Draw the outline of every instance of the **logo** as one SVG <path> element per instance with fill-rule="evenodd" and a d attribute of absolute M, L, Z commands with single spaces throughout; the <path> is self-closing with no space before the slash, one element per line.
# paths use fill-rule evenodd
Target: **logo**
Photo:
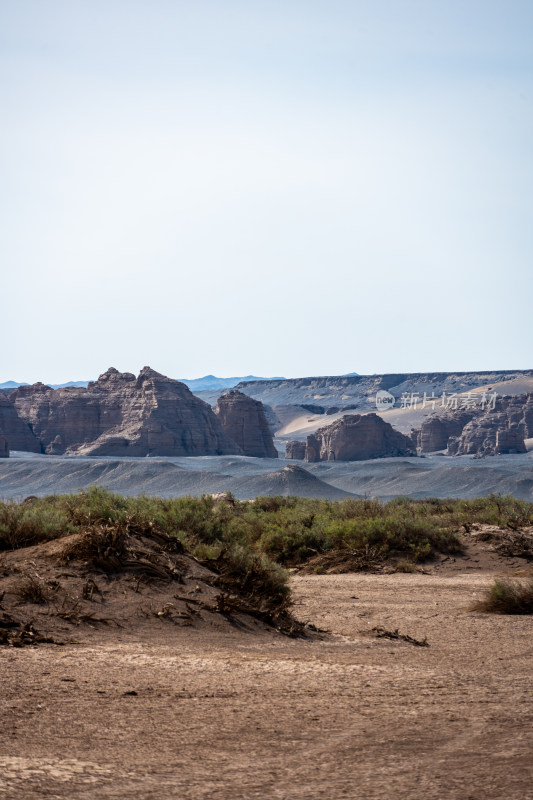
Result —
<path fill-rule="evenodd" d="M 454 393 L 448 394 L 444 391 L 440 396 L 436 396 L 433 391 L 430 396 L 424 391 L 422 398 L 418 392 L 403 392 L 400 398 L 399 409 L 424 409 L 429 406 L 433 412 L 438 407 L 448 410 L 465 410 L 479 408 L 483 411 L 496 409 L 497 392 L 489 393 L 485 391 L 474 393 L 470 391 L 462 394 Z M 396 398 L 391 393 L 380 389 L 376 394 L 375 402 L 378 411 L 385 411 L 394 407 Z"/>
<path fill-rule="evenodd" d="M 378 411 L 385 411 L 393 407 L 395 402 L 395 397 L 390 393 L 384 390 L 378 390 L 376 394 L 376 407 Z"/>

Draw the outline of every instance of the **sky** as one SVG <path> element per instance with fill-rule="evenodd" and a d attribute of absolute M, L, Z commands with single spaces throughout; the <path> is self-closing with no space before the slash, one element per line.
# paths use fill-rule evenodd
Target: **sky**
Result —
<path fill-rule="evenodd" d="M 320 375 L 532 368 L 533 222 L 533 4 L 526 0 L 45 0 L 0 0 L 0 380 L 60 382 L 95 378 L 110 366 L 136 373 L 146 364 L 171 377 L 254 375 Z"/>

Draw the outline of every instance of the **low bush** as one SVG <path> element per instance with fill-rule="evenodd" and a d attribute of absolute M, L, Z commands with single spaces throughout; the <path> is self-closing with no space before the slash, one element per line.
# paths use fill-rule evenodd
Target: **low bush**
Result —
<path fill-rule="evenodd" d="M 486 591 L 484 598 L 477 602 L 472 606 L 472 610 L 482 611 L 488 613 L 524 615 L 522 614 L 533 614 L 533 580 L 527 583 L 510 580 L 496 580 Z"/>
<path fill-rule="evenodd" d="M 10 550 L 34 545 L 66 535 L 76 529 L 71 525 L 68 515 L 63 511 L 48 504 L 44 501 L 37 500 L 29 504 L 19 504 L 12 502 L 0 502 L 0 550 Z"/>
<path fill-rule="evenodd" d="M 508 496 L 492 495 L 471 500 L 429 498 L 421 500 L 399 497 L 387 502 L 367 498 L 332 501 L 294 497 L 259 497 L 251 502 L 241 502 L 232 497 L 223 501 L 209 495 L 168 499 L 143 496 L 131 498 L 113 494 L 99 486 L 70 495 L 53 495 L 23 503 L 0 503 L 0 550 L 15 549 L 91 528 L 95 526 L 126 525 L 131 531 L 156 530 L 178 539 L 199 557 L 213 556 L 239 545 L 287 566 L 297 566 L 319 555 L 349 550 L 353 558 L 371 551 L 381 559 L 402 558 L 415 563 L 434 557 L 438 553 L 456 553 L 462 550 L 460 532 L 480 524 L 493 524 L 511 533 L 514 529 L 529 526 L 533 519 L 533 504 Z"/>

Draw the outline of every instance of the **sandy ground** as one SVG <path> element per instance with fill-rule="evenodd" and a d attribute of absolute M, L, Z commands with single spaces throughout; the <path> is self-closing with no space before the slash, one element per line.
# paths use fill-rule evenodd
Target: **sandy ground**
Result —
<path fill-rule="evenodd" d="M 150 633 L 103 629 L 84 639 L 80 628 L 74 629 L 75 644 L 1 649 L 2 721 L 0 728 L 0 798 L 136 798 L 140 800 L 172 798 L 230 800 L 241 798 L 406 798 L 516 799 L 533 798 L 532 618 L 483 615 L 467 610 L 471 601 L 493 579 L 486 562 L 472 554 L 469 560 L 444 560 L 424 574 L 293 576 L 297 616 L 331 632 L 315 640 L 290 639 L 274 633 L 235 629 L 183 628 L 156 619 Z M 371 629 L 379 626 L 428 641 L 430 647 L 418 647 L 403 641 L 376 638 Z M 508 561 L 498 572 L 514 573 L 520 562 Z"/>

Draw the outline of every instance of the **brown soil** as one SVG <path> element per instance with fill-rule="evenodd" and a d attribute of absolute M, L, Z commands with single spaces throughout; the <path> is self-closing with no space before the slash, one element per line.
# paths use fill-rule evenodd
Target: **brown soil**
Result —
<path fill-rule="evenodd" d="M 200 566 L 178 586 L 145 582 L 123 586 L 108 575 L 95 579 L 99 590 L 109 593 L 105 604 L 95 589 L 82 607 L 115 619 L 115 623 L 50 616 L 47 633 L 70 644 L 0 648 L 3 723 L 0 727 L 0 798 L 130 798 L 156 800 L 170 798 L 228 800 L 259 798 L 367 798 L 372 800 L 441 798 L 522 800 L 533 797 L 533 700 L 531 688 L 532 617 L 511 617 L 472 613 L 468 607 L 496 575 L 530 575 L 531 561 L 499 555 L 495 543 L 470 536 L 466 556 L 443 559 L 415 574 L 294 575 L 293 584 L 298 618 L 330 631 L 311 638 L 284 637 L 252 617 L 194 610 L 196 596 L 208 607 L 216 596 Z M 12 592 L 15 582 L 36 572 L 46 582 L 39 553 L 25 554 L 24 563 L 16 553 L 3 557 L 10 587 L 3 600 L 4 613 L 35 616 L 35 629 L 44 628 L 48 604 L 15 605 Z M 66 565 L 61 592 L 79 596 L 81 578 Z M 179 613 L 157 615 L 162 594 L 169 591 L 187 598 L 171 600 Z M 143 606 L 151 613 L 131 615 L 131 609 Z M 9 572 L 14 567 L 28 574 Z"/>

